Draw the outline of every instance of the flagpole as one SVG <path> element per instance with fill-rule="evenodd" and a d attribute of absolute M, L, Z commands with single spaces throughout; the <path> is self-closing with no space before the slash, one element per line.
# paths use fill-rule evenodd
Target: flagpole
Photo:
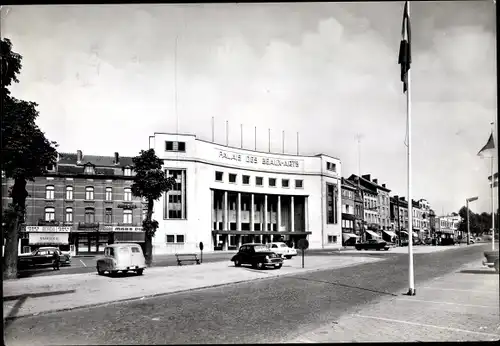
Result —
<path fill-rule="evenodd" d="M 412 181 L 411 150 L 412 138 L 411 131 L 412 127 L 411 118 L 411 69 L 409 68 L 407 72 L 407 89 L 406 93 L 407 99 L 407 119 L 408 127 L 407 160 L 407 174 L 408 204 L 409 220 L 408 235 L 409 239 L 408 244 L 409 268 L 408 276 L 409 282 L 409 286 L 408 295 L 415 295 L 414 275 L 413 252 L 413 214 L 412 191 Z M 410 16 L 410 3 L 408 0 L 407 5 L 407 9 L 408 19 Z M 409 36 L 407 40 L 410 40 Z"/>
<path fill-rule="evenodd" d="M 495 220 L 494 199 L 494 182 L 495 180 L 493 176 L 493 167 L 494 155 L 493 153 L 490 162 L 490 175 L 492 179 L 491 182 L 491 198 L 492 218 L 492 251 L 496 250 L 495 249 Z"/>

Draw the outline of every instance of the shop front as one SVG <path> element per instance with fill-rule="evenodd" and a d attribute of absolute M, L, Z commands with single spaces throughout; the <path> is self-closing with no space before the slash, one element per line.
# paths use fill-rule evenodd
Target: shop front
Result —
<path fill-rule="evenodd" d="M 145 233 L 141 227 L 131 226 L 113 226 L 111 230 L 112 231 L 111 235 L 112 243 L 135 243 L 139 244 L 144 252 L 145 250 Z"/>
<path fill-rule="evenodd" d="M 26 253 L 31 252 L 41 247 L 56 247 L 63 251 L 70 251 L 70 239 L 71 226 L 26 226 L 24 235 L 21 238 L 21 252 Z"/>

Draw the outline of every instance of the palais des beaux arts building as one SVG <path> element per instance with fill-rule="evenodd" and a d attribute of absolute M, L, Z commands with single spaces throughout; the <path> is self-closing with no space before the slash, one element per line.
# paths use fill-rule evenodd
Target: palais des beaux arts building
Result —
<path fill-rule="evenodd" d="M 177 180 L 173 188 L 155 203 L 153 217 L 160 223 L 152 242 L 154 254 L 198 251 L 199 243 L 203 242 L 206 251 L 235 250 L 243 243 L 256 242 L 287 241 L 296 243 L 303 238 L 308 239 L 310 249 L 342 247 L 341 210 L 341 163 L 339 159 L 322 154 L 307 156 L 268 153 L 229 147 L 198 139 L 194 135 L 155 133 L 149 140 L 149 145 L 164 162 L 164 169 Z M 56 165 L 43 177 L 38 177 L 27 185 L 28 197 L 25 223 L 19 245 L 20 252 L 28 252 L 39 246 L 53 245 L 76 254 L 102 253 L 106 244 L 121 242 L 145 243 L 141 225 L 145 215 L 145 203 L 131 194 L 134 175 L 131 157 L 109 156 L 85 156 L 80 150 L 75 153 L 60 153 Z M 2 179 L 2 202 L 4 209 L 10 201 L 7 191 L 13 182 Z"/>

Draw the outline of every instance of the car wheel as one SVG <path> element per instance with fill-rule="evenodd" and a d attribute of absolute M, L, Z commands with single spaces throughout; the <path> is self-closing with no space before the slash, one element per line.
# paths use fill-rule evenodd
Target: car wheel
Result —
<path fill-rule="evenodd" d="M 282 264 L 278 264 L 280 265 L 275 265 L 275 269 L 280 269 L 282 266 Z"/>
<path fill-rule="evenodd" d="M 241 266 L 241 262 L 240 261 L 236 259 L 234 262 L 235 267 L 240 267 Z"/>
<path fill-rule="evenodd" d="M 143 273 L 144 269 L 139 269 L 136 271 L 137 275 L 141 276 L 139 275 L 143 275 Z"/>
<path fill-rule="evenodd" d="M 264 267 L 263 263 L 259 262 L 257 264 L 256 262 L 256 267 L 257 269 L 262 270 Z"/>
<path fill-rule="evenodd" d="M 111 275 L 114 276 L 115 276 L 119 273 L 118 272 L 117 270 L 113 270 L 112 272 L 111 270 Z"/>
<path fill-rule="evenodd" d="M 98 266 L 97 269 L 98 275 L 104 275 L 104 271 L 100 270 Z"/>
<path fill-rule="evenodd" d="M 499 265 L 499 260 L 496 260 L 495 263 L 495 269 L 498 274 L 500 270 Z"/>

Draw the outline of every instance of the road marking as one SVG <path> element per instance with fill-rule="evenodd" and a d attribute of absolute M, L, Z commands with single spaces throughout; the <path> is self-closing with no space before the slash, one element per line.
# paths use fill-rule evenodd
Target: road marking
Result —
<path fill-rule="evenodd" d="M 439 329 L 452 331 L 466 333 L 482 335 L 487 336 L 500 337 L 500 334 L 497 334 L 481 332 L 472 331 L 461 329 L 448 327 L 444 327 L 432 325 L 422 324 L 421 323 L 405 321 L 385 318 L 377 317 L 373 316 L 369 316 L 354 314 L 353 316 L 362 318 L 366 318 L 384 321 L 391 322 L 406 324 L 413 325 L 421 327 L 426 327 Z"/>
<path fill-rule="evenodd" d="M 450 302 L 434 301 L 422 300 L 410 298 L 398 298 L 395 300 L 410 301 L 421 302 L 437 304 L 444 304 L 453 305 L 470 307 L 487 308 L 494 309 L 498 309 L 498 305 L 497 307 L 491 306 L 476 305 L 468 304 L 463 304 Z"/>
<path fill-rule="evenodd" d="M 87 266 L 80 258 L 80 262 L 85 266 L 83 267 L 87 267 Z"/>
<path fill-rule="evenodd" d="M 470 290 L 446 288 L 438 287 L 422 287 L 420 289 L 440 290 L 457 291 L 462 292 L 466 292 L 485 293 L 497 293 L 498 295 L 498 291 L 484 290 Z"/>

